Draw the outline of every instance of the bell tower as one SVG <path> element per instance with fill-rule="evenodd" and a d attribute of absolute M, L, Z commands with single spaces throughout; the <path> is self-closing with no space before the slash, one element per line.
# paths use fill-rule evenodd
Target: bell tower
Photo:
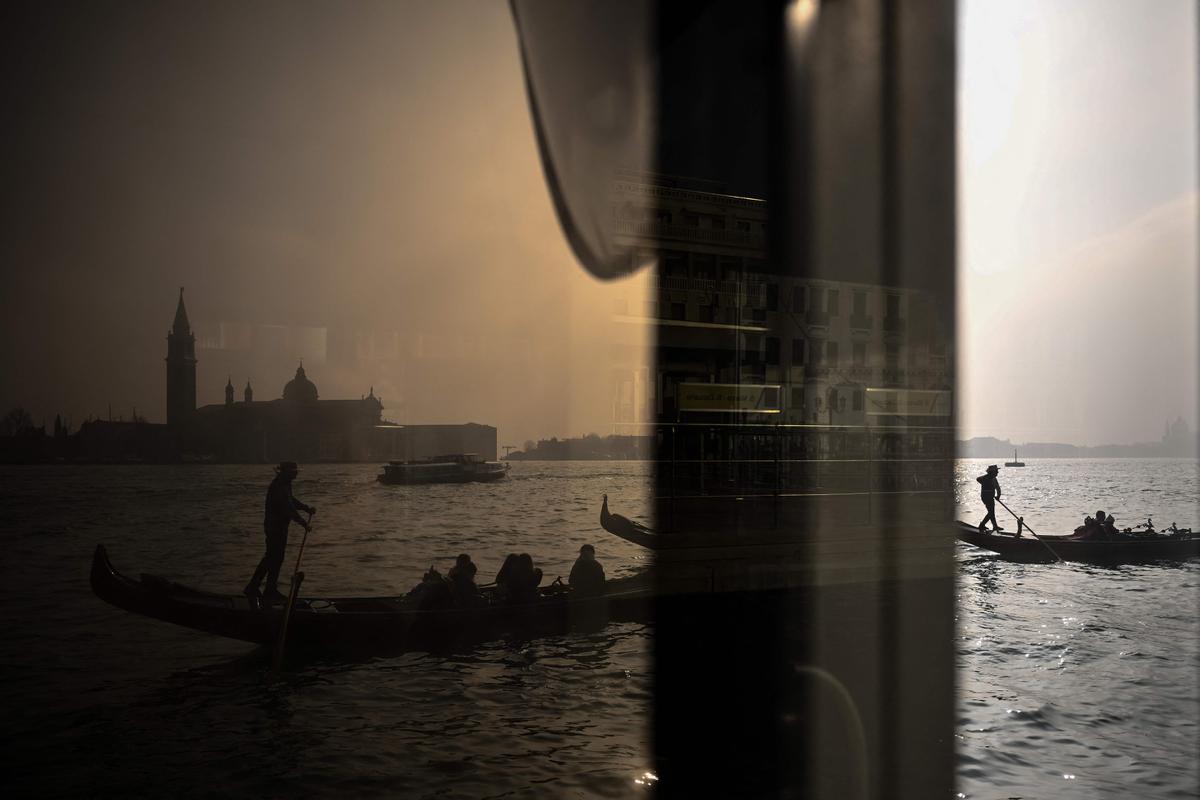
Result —
<path fill-rule="evenodd" d="M 186 425 L 196 409 L 196 375 L 195 338 L 191 331 L 183 298 L 183 288 L 181 288 L 173 325 L 167 337 L 168 349 L 166 358 L 167 378 L 167 425 L 172 426 Z"/>

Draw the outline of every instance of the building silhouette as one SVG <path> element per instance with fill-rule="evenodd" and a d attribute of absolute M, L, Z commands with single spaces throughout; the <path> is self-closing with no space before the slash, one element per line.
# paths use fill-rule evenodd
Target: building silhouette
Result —
<path fill-rule="evenodd" d="M 292 379 L 285 384 L 278 399 L 255 401 L 252 390 L 244 392 L 244 399 L 237 403 L 231 380 L 226 383 L 224 403 L 204 405 L 196 410 L 184 433 L 185 449 L 191 452 L 210 454 L 222 461 L 359 461 L 392 456 L 389 430 L 398 427 L 385 422 L 382 416 L 383 404 L 373 391 L 359 399 L 321 400 L 317 386 L 310 379 L 301 363 Z"/>
<path fill-rule="evenodd" d="M 196 407 L 196 374 L 195 339 L 188 320 L 181 286 L 173 325 L 167 336 L 167 354 L 166 358 L 167 380 L 167 425 L 179 428 L 190 424 Z"/>
<path fill-rule="evenodd" d="M 398 425 L 383 419 L 383 402 L 372 389 L 358 399 L 321 399 L 317 385 L 310 378 L 301 362 L 277 399 L 256 400 L 249 379 L 238 403 L 230 375 L 224 388 L 224 402 L 196 407 L 196 378 L 195 337 L 190 326 L 181 291 L 172 329 L 168 336 L 167 373 L 168 428 L 172 432 L 179 457 L 229 462 L 322 461 L 356 461 L 417 458 L 452 452 L 474 452 L 489 458 L 496 458 L 496 428 L 485 425 Z"/>

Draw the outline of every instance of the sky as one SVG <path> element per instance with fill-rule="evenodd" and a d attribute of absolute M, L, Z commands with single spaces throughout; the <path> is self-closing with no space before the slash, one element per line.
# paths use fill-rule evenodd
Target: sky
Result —
<path fill-rule="evenodd" d="M 557 225 L 535 144 L 508 4 L 452 0 L 438 3 L 144 3 L 6 6 L 4 25 L 6 206 L 1 218 L 0 407 L 30 408 L 36 422 L 133 413 L 164 420 L 164 342 L 181 285 L 199 341 L 198 402 L 221 402 L 225 380 L 253 384 L 257 400 L 278 397 L 301 358 L 324 398 L 358 397 L 372 388 L 398 423 L 479 421 L 499 427 L 501 444 L 609 430 L 612 364 L 638 359 L 647 332 L 611 323 L 616 303 L 636 307 L 648 276 L 603 284 L 578 266 Z M 1140 3 L 1105 0 L 962 0 L 959 24 L 959 434 L 1090 444 L 1155 440 L 1177 415 L 1197 428 L 1196 349 L 1196 18 L 1187 0 L 1156 0 L 1152 15 Z"/>
<path fill-rule="evenodd" d="M 1197 389 L 1197 106 L 1196 5 L 1188 0 L 1156 0 L 1151 14 L 1144 3 L 1103 0 L 962 0 L 959 9 L 959 371 L 961 436 L 992 435 L 1018 442 L 1051 441 L 1092 444 L 1158 440 L 1166 422 L 1182 417 L 1196 429 Z"/>
<path fill-rule="evenodd" d="M 479 422 L 498 426 L 501 444 L 598 431 L 611 420 L 610 341 L 594 332 L 611 322 L 614 304 L 646 279 L 604 285 L 579 268 L 560 232 L 537 154 L 510 11 L 504 2 L 370 3 L 121 3 L 58 9 L 32 5 L 5 26 L 18 47 L 7 52 L 9 199 L 0 246 L 7 287 L 0 302 L 0 407 L 29 407 L 37 424 L 61 412 L 76 426 L 90 415 L 165 419 L 165 340 L 181 285 L 198 343 L 198 403 L 221 402 L 227 378 L 241 391 L 249 379 L 258 399 L 278 398 L 301 358 L 322 399 L 359 397 L 373 388 L 390 420 L 405 423 Z M 639 333 L 627 326 L 619 334 L 637 346 Z"/>

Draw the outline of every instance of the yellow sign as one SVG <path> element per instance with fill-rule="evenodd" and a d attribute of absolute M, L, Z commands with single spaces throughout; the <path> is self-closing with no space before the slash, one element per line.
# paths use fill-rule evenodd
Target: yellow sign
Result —
<path fill-rule="evenodd" d="M 952 393 L 947 390 L 920 390 L 898 389 L 866 388 L 865 393 L 865 411 L 869 415 L 923 416 L 950 417 L 952 409 Z"/>
<path fill-rule="evenodd" d="M 780 409 L 780 387 L 776 385 L 725 384 L 703 383 L 679 383 L 678 387 L 679 409 L 683 411 L 779 413 Z"/>

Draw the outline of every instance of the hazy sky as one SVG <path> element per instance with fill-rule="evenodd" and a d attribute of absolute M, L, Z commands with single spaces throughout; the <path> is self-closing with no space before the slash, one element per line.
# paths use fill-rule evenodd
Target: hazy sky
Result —
<path fill-rule="evenodd" d="M 1010 437 L 1015 441 L 1126 442 L 1158 439 L 1166 422 L 1181 416 L 1196 428 L 1197 168 L 1196 5 L 1190 0 L 1157 0 L 1152 4 L 1123 0 L 965 0 L 960 5 L 960 287 L 960 377 L 962 434 Z"/>
<path fill-rule="evenodd" d="M 608 429 L 612 337 L 637 341 L 629 325 L 613 333 L 612 304 L 644 283 L 599 284 L 577 266 L 558 229 L 535 148 L 509 9 L 505 2 L 388 2 L 371 3 L 111 3 L 4 11 L 5 208 L 0 227 L 5 290 L 0 295 L 0 406 L 25 405 L 37 420 L 139 411 L 154 420 L 164 419 L 164 340 L 181 284 L 196 328 L 236 345 L 199 352 L 199 401 L 219 403 L 227 375 L 239 389 L 250 379 L 260 400 L 277 397 L 301 355 L 323 398 L 356 397 L 374 385 L 390 418 L 403 422 L 485 422 L 499 427 L 501 444 Z M 1177 414 L 1196 424 L 1196 19 L 1189 0 L 1156 0 L 1152 14 L 1134 0 L 967 0 L 960 19 L 960 379 L 963 434 L 1090 443 L 1154 439 Z M 276 343 L 252 352 L 235 349 L 249 329 Z"/>
<path fill-rule="evenodd" d="M 199 403 L 221 402 L 227 375 L 239 389 L 250 379 L 260 400 L 278 397 L 301 355 L 323 398 L 358 397 L 374 385 L 389 418 L 407 423 L 476 421 L 498 426 L 502 444 L 600 430 L 612 418 L 607 338 L 595 336 L 629 286 L 599 284 L 577 266 L 558 228 L 536 151 L 510 12 L 505 2 L 387 2 L 370 3 L 108 3 L 59 11 L 35 7 L 6 27 L 18 50 L 6 54 L 11 171 L 6 190 L 13 202 L 4 224 L 0 405 L 25 404 L 38 422 L 61 410 L 76 424 L 90 414 L 165 416 L 164 341 L 182 284 L 194 328 L 213 331 L 275 336 L 266 352 L 198 350 Z"/>

